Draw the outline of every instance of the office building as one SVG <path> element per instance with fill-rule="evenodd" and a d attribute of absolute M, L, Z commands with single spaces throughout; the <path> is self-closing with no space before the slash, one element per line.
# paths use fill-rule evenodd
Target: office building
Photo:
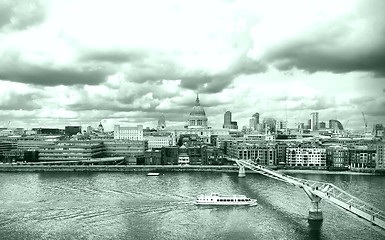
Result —
<path fill-rule="evenodd" d="M 343 126 L 340 121 L 334 119 L 330 119 L 332 120 L 329 120 L 329 128 L 335 131 L 340 131 L 344 130 Z"/>
<path fill-rule="evenodd" d="M 145 161 L 145 165 L 160 165 L 162 164 L 161 157 L 162 159 L 162 154 L 160 149 L 149 149 L 144 152 Z"/>
<path fill-rule="evenodd" d="M 319 116 L 318 112 L 314 112 L 310 114 L 312 115 L 311 122 L 311 130 L 314 131 L 319 130 Z"/>
<path fill-rule="evenodd" d="M 144 136 L 144 140 L 147 141 L 148 145 L 148 149 L 159 148 L 160 148 L 173 145 L 173 136 L 171 135 L 152 135 L 150 136 Z"/>
<path fill-rule="evenodd" d="M 248 160 L 252 160 L 254 163 L 267 166 L 272 166 L 277 165 L 277 157 L 275 145 L 271 144 L 266 144 L 262 143 L 256 144 L 234 140 L 236 141 L 231 141 L 227 148 L 227 153 L 230 157 L 239 159 Z"/>
<path fill-rule="evenodd" d="M 370 149 L 366 146 L 355 146 L 349 149 L 350 168 L 375 168 L 376 166 L 376 149 Z"/>
<path fill-rule="evenodd" d="M 41 147 L 39 151 L 39 161 L 69 161 L 90 160 L 88 159 L 103 157 L 103 151 L 104 153 L 103 145 L 101 141 L 63 141 L 53 145 L 46 145 Z"/>
<path fill-rule="evenodd" d="M 385 142 L 381 142 L 377 144 L 376 149 L 376 168 L 379 169 L 385 169 Z"/>
<path fill-rule="evenodd" d="M 326 163 L 328 167 L 339 168 L 344 168 L 348 166 L 349 166 L 349 150 L 347 147 L 338 145 L 331 145 L 326 148 Z"/>
<path fill-rule="evenodd" d="M 230 111 L 226 111 L 224 115 L 224 121 L 223 128 L 228 128 L 230 129 L 231 127 L 232 115 Z"/>
<path fill-rule="evenodd" d="M 287 147 L 286 150 L 286 165 L 289 166 L 310 167 L 326 167 L 326 149 L 322 148 L 314 147 Z"/>
<path fill-rule="evenodd" d="M 82 132 L 81 126 L 65 126 L 65 127 L 64 131 L 66 136 L 70 136 L 77 135 L 79 133 L 81 134 L 82 133 L 81 130 Z"/>
<path fill-rule="evenodd" d="M 129 140 L 134 140 L 139 141 L 143 140 L 143 125 L 138 125 L 135 127 L 123 127 L 119 125 L 115 125 L 114 128 L 114 139 Z"/>
<path fill-rule="evenodd" d="M 105 140 L 104 143 L 104 151 L 106 156 L 109 157 L 136 157 L 143 156 L 145 151 L 145 150 L 149 149 L 147 147 L 147 142 L 143 140 L 134 140 L 122 139 L 119 139 L 115 140 Z"/>

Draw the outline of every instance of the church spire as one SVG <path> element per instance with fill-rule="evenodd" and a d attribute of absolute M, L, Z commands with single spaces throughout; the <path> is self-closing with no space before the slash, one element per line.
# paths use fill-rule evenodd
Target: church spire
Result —
<path fill-rule="evenodd" d="M 197 92 L 196 103 L 197 106 L 200 105 L 199 101 L 199 97 Z"/>

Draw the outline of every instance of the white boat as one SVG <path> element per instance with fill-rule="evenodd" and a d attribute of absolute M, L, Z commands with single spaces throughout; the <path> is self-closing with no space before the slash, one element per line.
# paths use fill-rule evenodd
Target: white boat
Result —
<path fill-rule="evenodd" d="M 243 195 L 221 195 L 218 193 L 212 193 L 209 195 L 201 195 L 197 196 L 195 204 L 200 205 L 241 205 L 252 206 L 257 204 L 257 202 L 255 199 L 251 199 Z"/>
<path fill-rule="evenodd" d="M 151 172 L 146 175 L 148 176 L 159 176 L 159 173 Z"/>

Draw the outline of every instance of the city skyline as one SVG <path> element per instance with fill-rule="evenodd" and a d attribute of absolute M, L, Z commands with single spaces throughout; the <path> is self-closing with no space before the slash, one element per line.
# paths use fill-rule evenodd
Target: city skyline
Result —
<path fill-rule="evenodd" d="M 112 130 L 115 124 L 127 125 L 139 123 L 156 128 L 160 114 L 164 114 L 167 126 L 184 126 L 194 105 L 197 92 L 208 117 L 208 125 L 215 128 L 222 128 L 224 112 L 230 111 L 240 127 L 249 125 L 249 119 L 258 111 L 261 119 L 271 117 L 280 120 L 288 120 L 290 128 L 297 122 L 307 122 L 313 112 L 319 112 L 319 122 L 337 119 L 348 129 L 364 130 L 363 112 L 368 123 L 368 131 L 375 123 L 385 123 L 385 86 L 384 82 L 385 56 L 385 17 L 383 13 L 385 2 L 376 0 L 311 2 L 305 1 L 212 1 L 208 2 L 198 1 L 180 3 L 176 1 L 163 1 L 158 3 L 151 1 L 134 2 L 128 1 L 1 1 L 0 7 L 0 127 L 63 127 L 67 125 L 97 126 L 101 121 L 106 130 Z"/>

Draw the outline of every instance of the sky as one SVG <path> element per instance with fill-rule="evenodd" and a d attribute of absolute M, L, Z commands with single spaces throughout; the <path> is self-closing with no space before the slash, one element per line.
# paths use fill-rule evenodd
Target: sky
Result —
<path fill-rule="evenodd" d="M 364 130 L 363 112 L 370 129 L 376 123 L 385 123 L 385 0 L 326 0 L 320 1 L 298 0 L 209 0 L 165 0 L 159 1 L 95 0 L 0 0 L 0 127 L 23 127 L 27 129 L 38 127 L 62 127 L 70 125 L 97 127 L 100 121 L 107 130 L 112 130 L 114 124 L 129 126 L 140 124 L 150 127 L 156 127 L 159 116 L 164 113 L 167 126 L 180 127 L 184 125 L 194 104 L 197 92 L 208 117 L 208 125 L 214 128 L 221 128 L 225 111 L 231 111 L 233 120 L 241 127 L 249 124 L 249 120 L 254 113 L 259 112 L 261 119 L 271 117 L 280 120 L 288 120 L 288 127 L 295 127 L 298 122 L 306 122 L 312 112 L 318 112 L 320 121 L 326 122 L 330 119 L 337 119 L 348 129 Z"/>

